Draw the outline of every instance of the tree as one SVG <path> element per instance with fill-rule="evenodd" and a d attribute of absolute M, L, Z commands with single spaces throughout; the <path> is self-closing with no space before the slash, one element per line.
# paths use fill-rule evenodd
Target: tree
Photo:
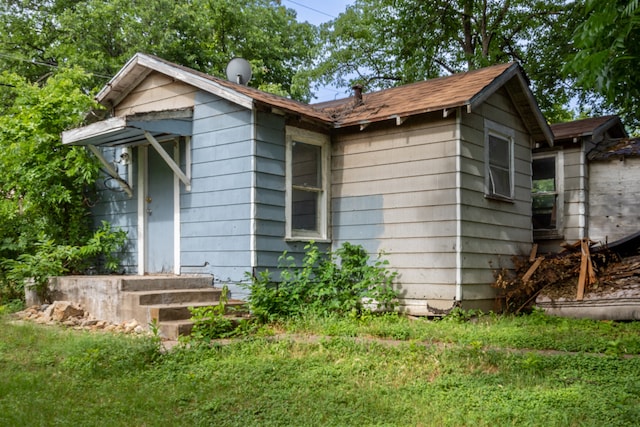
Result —
<path fill-rule="evenodd" d="M 637 1 L 619 0 L 601 1 L 590 0 L 586 1 L 585 18 L 578 27 L 573 37 L 575 52 L 565 69 L 571 77 L 575 78 L 578 85 L 584 88 L 592 89 L 603 97 L 611 108 L 619 111 L 627 123 L 637 127 L 640 123 L 637 112 L 640 107 L 640 77 L 637 72 L 640 62 L 640 8 Z"/>
<path fill-rule="evenodd" d="M 296 77 L 297 73 L 310 63 L 315 54 L 317 30 L 309 24 L 296 22 L 294 11 L 286 8 L 271 0 L 97 0 L 51 0 L 42 2 L 34 1 L 0 0 L 0 24 L 8 30 L 0 34 L 0 65 L 36 81 L 45 77 L 54 67 L 78 65 L 93 73 L 92 88 L 102 86 L 137 52 L 146 52 L 223 78 L 227 62 L 235 56 L 244 57 L 252 63 L 254 71 L 252 86 L 270 88 L 298 99 L 307 99 L 310 95 L 308 84 Z"/>
<path fill-rule="evenodd" d="M 22 77 L 8 73 L 0 74 L 0 103 L 3 113 L 0 117 L 0 228 L 0 300 L 17 296 L 25 278 L 36 278 L 36 285 L 42 285 L 48 275 L 81 270 L 91 258 L 93 262 L 96 256 L 111 254 L 123 240 L 122 233 L 112 233 L 108 226 L 94 233 L 89 215 L 90 190 L 99 170 L 95 161 L 83 148 L 61 146 L 59 136 L 63 130 L 81 122 L 85 113 L 93 104 L 92 98 L 80 89 L 87 76 L 78 69 L 57 71 L 42 85 L 28 82 Z"/>
<path fill-rule="evenodd" d="M 542 107 L 547 113 L 558 114 L 558 105 L 565 105 L 572 95 L 570 87 L 560 84 L 562 59 L 568 54 L 570 37 L 579 15 L 580 4 L 569 4 L 563 0 L 434 0 L 430 1 L 408 0 L 362 0 L 349 8 L 335 20 L 324 27 L 322 33 L 327 53 L 321 60 L 315 75 L 321 83 L 327 83 L 336 77 L 339 85 L 357 82 L 371 89 L 388 87 L 511 61 L 519 61 L 533 82 L 533 88 Z"/>

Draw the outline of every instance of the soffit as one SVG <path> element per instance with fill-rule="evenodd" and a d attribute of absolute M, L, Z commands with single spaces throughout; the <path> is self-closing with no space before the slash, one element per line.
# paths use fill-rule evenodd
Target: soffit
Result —
<path fill-rule="evenodd" d="M 82 127 L 62 132 L 62 142 L 66 145 L 121 146 L 133 146 L 148 143 L 145 131 L 157 139 L 164 139 L 192 135 L 192 109 L 148 113 L 135 114 L 121 117 L 114 117 Z"/>

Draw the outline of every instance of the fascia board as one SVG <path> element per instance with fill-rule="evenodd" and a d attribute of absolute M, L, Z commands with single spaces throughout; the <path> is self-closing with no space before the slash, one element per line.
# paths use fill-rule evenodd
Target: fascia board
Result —
<path fill-rule="evenodd" d="M 168 64 L 146 55 L 138 53 L 132 58 L 96 96 L 98 102 L 113 107 L 120 102 L 143 80 L 153 71 L 155 71 L 202 90 L 215 95 L 248 109 L 252 109 L 254 100 L 250 97 L 220 85 L 213 81 Z"/>

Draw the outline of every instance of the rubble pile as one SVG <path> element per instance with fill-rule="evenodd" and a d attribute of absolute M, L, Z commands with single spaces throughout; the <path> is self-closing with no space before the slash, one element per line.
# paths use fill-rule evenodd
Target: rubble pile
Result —
<path fill-rule="evenodd" d="M 537 255 L 535 247 L 529 257 L 521 256 L 513 258 L 514 271 L 503 269 L 496 272 L 493 286 L 500 289 L 508 311 L 518 312 L 532 305 L 537 296 L 541 294 L 552 300 L 561 299 L 579 301 L 630 288 L 637 289 L 640 282 L 640 255 L 633 254 L 623 257 L 606 247 L 597 246 L 587 239 L 564 245 L 563 251 L 557 254 Z"/>
<path fill-rule="evenodd" d="M 46 304 L 33 306 L 15 314 L 18 318 L 31 321 L 42 324 L 59 324 L 76 329 L 82 329 L 94 331 L 109 331 L 130 334 L 144 334 L 148 333 L 147 329 L 138 323 L 135 319 L 116 324 L 103 320 L 99 320 L 94 318 L 77 303 L 66 301 L 56 301 L 51 304 Z"/>

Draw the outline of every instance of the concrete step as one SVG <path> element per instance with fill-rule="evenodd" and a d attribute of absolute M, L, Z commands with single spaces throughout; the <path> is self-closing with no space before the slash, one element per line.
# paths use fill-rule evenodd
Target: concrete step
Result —
<path fill-rule="evenodd" d="M 179 276 L 163 275 L 161 276 L 121 276 L 120 285 L 120 290 L 129 292 L 140 291 L 152 291 L 176 289 L 193 289 L 212 288 L 213 276 L 204 275 L 185 275 Z"/>
<path fill-rule="evenodd" d="M 162 337 L 167 339 L 174 340 L 178 339 L 179 336 L 187 336 L 192 332 L 194 323 L 189 320 L 167 320 L 158 322 L 158 329 Z M 233 314 L 224 316 L 231 320 L 236 324 L 243 320 L 248 319 L 249 315 L 238 315 Z"/>
<path fill-rule="evenodd" d="M 211 302 L 207 303 L 202 302 L 200 303 L 184 303 L 162 304 L 144 306 L 149 310 L 149 316 L 151 320 L 155 319 L 159 322 L 179 320 L 187 320 L 191 318 L 191 312 L 189 308 L 213 306 L 217 304 Z M 227 314 L 246 314 L 248 310 L 246 302 L 238 300 L 229 300 L 225 306 Z"/>
<path fill-rule="evenodd" d="M 138 303 L 143 306 L 150 305 L 156 305 L 182 303 L 217 303 L 220 299 L 222 292 L 222 288 L 218 288 L 208 287 L 210 288 L 192 289 L 173 289 L 153 291 L 140 291 L 130 292 L 133 297 L 138 296 Z"/>

